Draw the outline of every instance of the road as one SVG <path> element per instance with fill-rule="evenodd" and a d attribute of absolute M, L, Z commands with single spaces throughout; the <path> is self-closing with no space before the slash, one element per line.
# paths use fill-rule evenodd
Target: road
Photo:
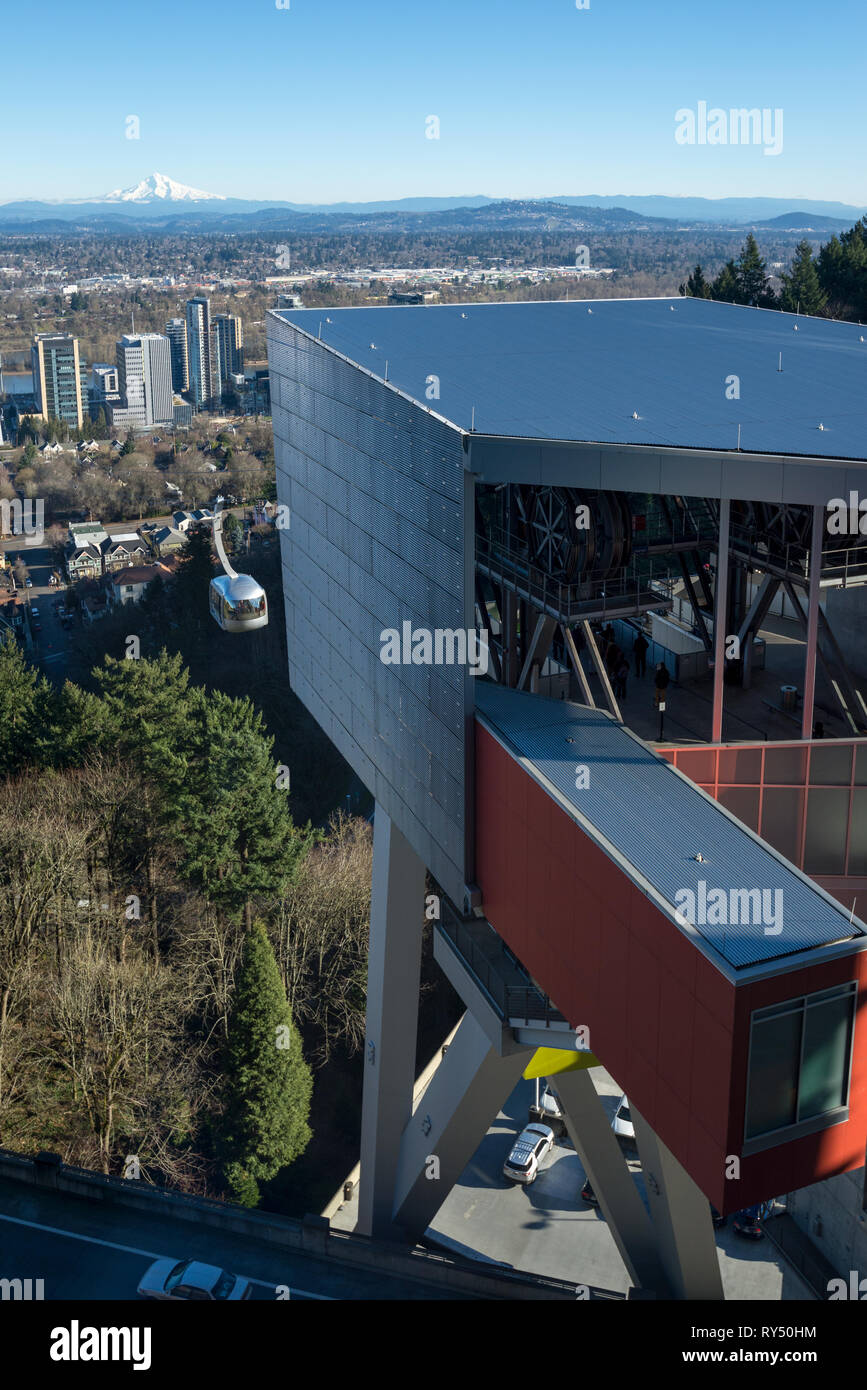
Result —
<path fill-rule="evenodd" d="M 193 1258 L 225 1268 L 253 1280 L 255 1301 L 278 1301 L 278 1289 L 290 1288 L 290 1300 L 438 1300 L 457 1296 L 444 1288 L 320 1259 L 210 1227 L 37 1189 L 14 1181 L 0 1180 L 0 1279 L 44 1279 L 45 1301 L 68 1299 L 124 1301 L 137 1298 L 137 1283 L 151 1262 L 160 1258 Z"/>

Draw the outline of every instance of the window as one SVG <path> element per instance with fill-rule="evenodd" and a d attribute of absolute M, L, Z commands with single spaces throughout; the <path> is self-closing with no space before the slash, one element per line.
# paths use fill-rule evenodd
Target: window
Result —
<path fill-rule="evenodd" d="M 847 1117 L 850 1059 L 857 983 L 851 983 L 758 1010 L 752 1014 L 744 1153 L 756 1151 L 818 1129 Z"/>

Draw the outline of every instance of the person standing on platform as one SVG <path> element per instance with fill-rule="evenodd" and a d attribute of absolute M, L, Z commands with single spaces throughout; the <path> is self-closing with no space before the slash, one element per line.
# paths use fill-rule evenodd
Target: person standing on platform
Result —
<path fill-rule="evenodd" d="M 633 645 L 633 652 L 635 660 L 635 673 L 637 677 L 643 677 L 646 673 L 646 656 L 649 646 L 643 632 L 639 632 Z"/>
<path fill-rule="evenodd" d="M 658 662 L 655 676 L 655 701 L 657 706 L 665 700 L 666 693 L 670 678 L 668 670 L 663 662 Z"/>

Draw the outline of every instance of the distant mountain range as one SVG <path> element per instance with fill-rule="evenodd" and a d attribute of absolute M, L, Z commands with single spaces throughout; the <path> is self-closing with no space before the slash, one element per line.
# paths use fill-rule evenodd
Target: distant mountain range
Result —
<path fill-rule="evenodd" d="M 167 231 L 201 230 L 276 231 L 281 227 L 310 231 L 372 225 L 379 229 L 405 229 L 417 226 L 456 230 L 542 227 L 547 230 L 636 227 L 659 225 L 754 226 L 788 232 L 802 231 L 829 232 L 847 227 L 867 213 L 867 208 L 808 199 L 752 198 L 707 199 L 698 197 L 565 195 L 541 199 L 496 199 L 485 196 L 412 198 L 364 203 L 300 204 L 286 201 L 239 199 L 192 188 L 155 171 L 133 186 L 93 198 L 45 201 L 23 200 L 0 204 L 0 226 L 18 230 L 59 230 L 58 224 L 72 224 L 76 229 L 131 230 L 141 224 Z"/>

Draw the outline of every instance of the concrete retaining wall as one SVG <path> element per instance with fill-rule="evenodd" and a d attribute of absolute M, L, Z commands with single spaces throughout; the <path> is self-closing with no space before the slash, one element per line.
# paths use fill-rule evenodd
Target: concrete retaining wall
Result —
<path fill-rule="evenodd" d="M 302 1251 L 314 1257 L 445 1287 L 460 1295 L 491 1299 L 534 1299 L 575 1301 L 576 1285 L 553 1279 L 510 1271 L 480 1270 L 471 1263 L 426 1250 L 372 1241 L 365 1237 L 331 1230 L 327 1217 L 309 1216 L 300 1221 L 204 1199 L 164 1191 L 135 1180 L 127 1180 L 67 1166 L 55 1155 L 38 1155 L 34 1160 L 0 1149 L 0 1178 L 97 1202 L 128 1208 L 146 1215 L 209 1226 L 277 1246 Z M 607 1290 L 590 1288 L 590 1299 L 618 1299 L 623 1296 Z"/>

